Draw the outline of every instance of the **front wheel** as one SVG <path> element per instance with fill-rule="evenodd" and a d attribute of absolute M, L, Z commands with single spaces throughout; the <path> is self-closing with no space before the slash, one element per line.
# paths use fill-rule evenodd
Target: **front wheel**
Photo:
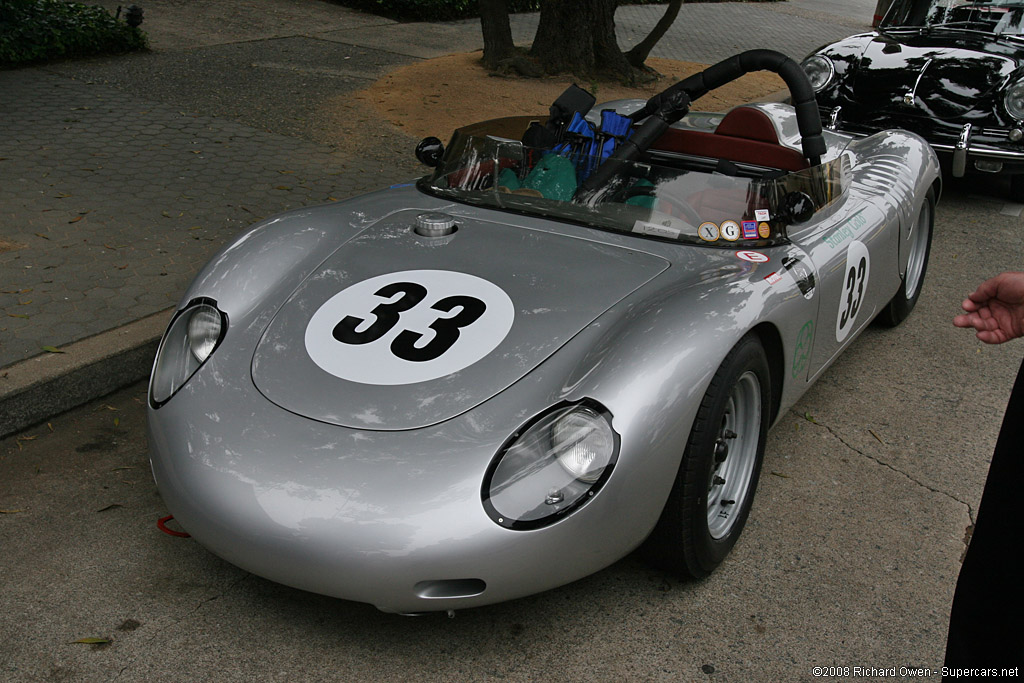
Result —
<path fill-rule="evenodd" d="M 717 371 L 699 407 L 672 491 L 659 521 L 644 547 L 645 554 L 654 563 L 679 575 L 695 578 L 705 577 L 722 562 L 738 539 L 750 511 L 760 472 L 769 420 L 771 388 L 767 357 L 757 337 L 751 334 L 743 338 L 729 353 Z"/>
<path fill-rule="evenodd" d="M 915 306 L 920 295 L 927 268 L 933 231 L 935 197 L 933 189 L 929 189 L 914 223 L 913 232 L 910 238 L 910 251 L 907 267 L 899 290 L 878 315 L 876 319 L 885 326 L 895 327 L 908 317 Z"/>

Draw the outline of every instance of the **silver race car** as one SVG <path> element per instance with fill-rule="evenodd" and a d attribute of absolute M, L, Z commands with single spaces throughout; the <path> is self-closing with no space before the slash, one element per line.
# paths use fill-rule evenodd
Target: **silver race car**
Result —
<path fill-rule="evenodd" d="M 435 171 L 416 182 L 328 206 L 291 211 L 253 226 L 218 253 L 191 283 L 161 343 L 149 388 L 149 426 L 154 477 L 170 512 L 201 544 L 233 564 L 274 581 L 403 613 L 469 608 L 536 593 L 594 573 L 641 546 L 653 561 L 680 575 L 704 577 L 722 562 L 740 535 L 754 498 L 768 429 L 874 318 L 894 326 L 909 314 L 922 290 L 940 179 L 935 153 L 916 135 L 891 130 L 858 139 L 822 130 L 812 90 L 798 64 L 779 53 L 754 49 L 713 66 L 646 101 L 617 101 L 593 110 L 593 97 L 572 86 L 544 116 L 493 120 L 458 129 L 446 149 L 435 139 L 424 140 L 417 152 Z M 781 74 L 796 104 L 752 104 L 721 114 L 689 112 L 691 100 L 749 71 L 764 69 Z"/>

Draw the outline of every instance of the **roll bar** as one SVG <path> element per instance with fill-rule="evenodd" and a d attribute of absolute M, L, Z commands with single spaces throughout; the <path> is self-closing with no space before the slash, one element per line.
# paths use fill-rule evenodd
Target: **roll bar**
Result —
<path fill-rule="evenodd" d="M 803 154 L 812 166 L 818 165 L 826 149 L 819 113 L 813 89 L 799 64 L 780 52 L 764 49 L 754 49 L 735 55 L 686 78 L 649 99 L 644 107 L 630 116 L 635 121 L 641 121 L 630 138 L 618 147 L 604 163 L 580 185 L 580 192 L 588 194 L 604 186 L 619 170 L 625 162 L 634 161 L 645 151 L 672 125 L 688 113 L 691 103 L 708 92 L 751 72 L 763 70 L 775 72 L 782 78 L 788 87 L 796 114 Z"/>

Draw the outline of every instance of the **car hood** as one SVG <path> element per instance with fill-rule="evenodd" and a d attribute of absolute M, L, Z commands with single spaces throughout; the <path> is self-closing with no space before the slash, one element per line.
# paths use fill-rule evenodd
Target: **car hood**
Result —
<path fill-rule="evenodd" d="M 851 99 L 870 108 L 910 114 L 917 113 L 940 119 L 950 119 L 962 116 L 977 106 L 980 102 L 996 95 L 1017 68 L 1017 62 L 1010 49 L 985 36 L 960 35 L 946 30 L 904 35 L 885 34 L 867 42 L 851 85 Z"/>
<path fill-rule="evenodd" d="M 252 359 L 252 377 L 261 394 L 284 409 L 317 420 L 346 427 L 388 431 L 420 428 L 454 417 L 490 398 L 540 366 L 543 361 L 607 309 L 666 269 L 669 263 L 660 257 L 613 245 L 476 218 L 459 218 L 453 236 L 424 238 L 411 230 L 419 211 L 399 211 L 373 225 L 330 255 L 292 294 L 265 329 Z M 523 406 L 527 413 L 544 406 Z"/>

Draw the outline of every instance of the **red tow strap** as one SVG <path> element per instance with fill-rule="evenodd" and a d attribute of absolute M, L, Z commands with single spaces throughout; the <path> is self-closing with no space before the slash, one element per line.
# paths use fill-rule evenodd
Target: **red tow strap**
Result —
<path fill-rule="evenodd" d="M 166 526 L 166 522 L 174 519 L 173 515 L 169 515 L 161 518 L 157 521 L 157 526 L 162 532 L 175 537 L 187 538 L 192 537 L 188 533 L 171 529 Z"/>

